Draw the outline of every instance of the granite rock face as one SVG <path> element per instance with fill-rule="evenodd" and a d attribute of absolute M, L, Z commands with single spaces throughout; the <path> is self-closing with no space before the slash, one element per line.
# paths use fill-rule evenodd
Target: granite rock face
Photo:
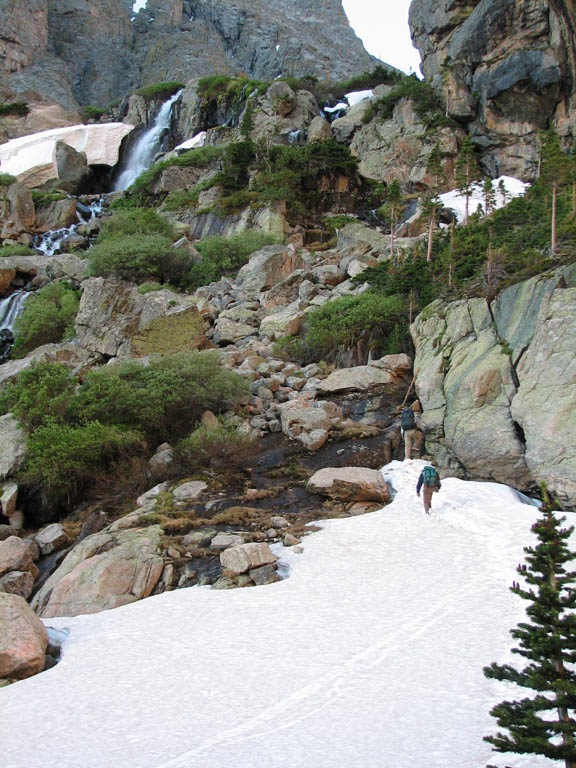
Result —
<path fill-rule="evenodd" d="M 4 84 L 17 93 L 34 92 L 71 108 L 76 104 L 95 104 L 103 107 L 141 85 L 165 81 L 184 81 L 213 74 L 243 74 L 262 79 L 273 79 L 280 74 L 299 76 L 309 73 L 321 78 L 342 79 L 374 68 L 379 61 L 368 54 L 350 26 L 340 0 L 269 0 L 238 3 L 234 0 L 148 0 L 146 7 L 133 17 L 132 0 L 103 0 L 87 3 L 83 0 L 0 0 L 3 33 L 0 42 L 0 70 Z"/>
<path fill-rule="evenodd" d="M 576 462 L 573 451 L 576 435 L 576 396 L 574 350 L 576 346 L 576 324 L 574 312 L 576 297 L 576 270 L 573 265 L 510 287 L 490 304 L 480 297 L 450 303 L 434 302 L 416 320 L 411 329 L 416 351 L 414 369 L 417 374 L 416 389 L 424 410 L 427 448 L 441 464 L 454 474 L 473 479 L 496 480 L 528 491 L 544 479 L 554 496 L 568 506 L 576 505 Z"/>
<path fill-rule="evenodd" d="M 569 147 L 576 133 L 575 107 L 576 103 L 576 40 L 574 36 L 576 5 L 574 0 L 414 0 L 410 9 L 410 24 L 414 42 L 422 55 L 422 69 L 426 78 L 443 91 L 448 113 L 455 118 L 469 123 L 473 139 L 483 154 L 484 164 L 493 177 L 506 174 L 528 179 L 536 176 L 538 155 L 538 132 L 553 125 Z"/>

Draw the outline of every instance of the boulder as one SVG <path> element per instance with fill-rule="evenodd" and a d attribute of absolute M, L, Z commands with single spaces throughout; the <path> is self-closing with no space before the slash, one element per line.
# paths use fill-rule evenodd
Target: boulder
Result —
<path fill-rule="evenodd" d="M 86 175 L 88 170 L 87 165 L 87 156 L 85 152 L 78 151 L 64 141 L 56 141 L 54 158 L 56 164 L 58 179 L 58 187 L 70 193 L 74 193 Z"/>
<path fill-rule="evenodd" d="M 385 369 L 371 365 L 366 365 L 336 370 L 318 384 L 318 391 L 322 394 L 333 395 L 351 392 L 370 392 L 395 388 L 404 382 L 391 372 Z"/>
<path fill-rule="evenodd" d="M 268 544 L 255 542 L 231 547 L 223 551 L 220 556 L 220 560 L 223 568 L 235 574 L 241 574 L 257 568 L 275 563 L 279 559 L 273 553 Z"/>
<path fill-rule="evenodd" d="M 18 183 L 13 183 L 2 193 L 6 204 L 5 206 L 4 215 L 0 216 L 0 238 L 17 239 L 21 234 L 30 232 L 34 226 L 35 210 L 33 201 L 29 190 L 25 185 Z M 0 145 L 0 165 L 4 174 L 9 172 L 1 165 L 1 155 L 2 147 L 7 145 Z"/>
<path fill-rule="evenodd" d="M 237 322 L 223 317 L 219 317 L 214 326 L 214 332 L 213 339 L 215 344 L 232 344 L 249 336 L 256 335 L 257 329 L 254 327 L 241 322 Z"/>
<path fill-rule="evenodd" d="M 236 279 L 239 298 L 252 299 L 259 299 L 262 291 L 268 290 L 297 270 L 305 270 L 307 265 L 300 254 L 294 246 L 291 244 L 287 246 L 267 246 L 252 254 L 248 262 L 239 271 Z"/>
<path fill-rule="evenodd" d="M 17 595 L 5 593 L 0 593 L 0 678 L 8 678 L 23 679 L 43 671 L 45 654 L 48 643 L 48 633 L 42 622 L 35 614 L 23 598 Z"/>
<path fill-rule="evenodd" d="M 264 565 L 249 571 L 249 576 L 256 586 L 260 586 L 273 583 L 280 581 L 280 578 L 275 568 L 271 565 Z"/>
<path fill-rule="evenodd" d="M 181 547 L 187 550 L 201 548 L 209 547 L 212 540 L 216 537 L 217 533 L 216 529 L 212 528 L 204 528 L 204 529 L 193 531 L 185 535 L 180 542 Z"/>
<path fill-rule="evenodd" d="M 22 539 L 16 536 L 11 536 L 0 543 L 0 576 L 12 571 L 25 571 L 31 573 L 35 579 L 39 571 L 34 564 L 30 549 L 26 542 Z"/>
<path fill-rule="evenodd" d="M 275 340 L 285 336 L 293 336 L 298 334 L 302 326 L 306 313 L 303 303 L 298 300 L 285 307 L 263 318 L 261 322 L 259 331 L 260 335 L 270 339 Z"/>
<path fill-rule="evenodd" d="M 244 538 L 238 534 L 220 533 L 213 537 L 210 543 L 210 548 L 215 550 L 220 551 L 235 547 L 244 544 Z"/>
<path fill-rule="evenodd" d="M 168 469 L 174 461 L 174 452 L 172 447 L 168 444 L 162 444 L 150 459 L 148 465 L 150 471 L 153 476 L 158 477 L 165 475 Z"/>
<path fill-rule="evenodd" d="M 70 227 L 77 219 L 77 201 L 72 198 L 62 198 L 64 199 L 54 201 L 45 206 L 37 208 L 33 228 L 36 233 L 44 233 L 50 230 Z M 66 247 L 64 240 L 61 247 Z"/>
<path fill-rule="evenodd" d="M 60 566 L 50 577 L 35 596 L 32 605 L 39 615 L 44 617 L 67 616 L 98 612 L 134 602 L 150 595 L 162 576 L 164 565 L 160 552 L 162 533 L 160 526 L 152 526 L 147 528 L 121 531 L 104 531 L 87 536 L 69 552 Z"/>
<path fill-rule="evenodd" d="M 60 177 L 57 156 L 57 143 L 62 142 L 80 153 L 85 154 L 87 165 L 103 165 L 114 167 L 118 162 L 120 145 L 124 137 L 133 130 L 133 126 L 120 123 L 103 123 L 105 124 L 80 125 L 58 128 L 11 140 L 0 146 L 0 162 L 3 172 L 14 176 L 29 188 L 39 187 L 49 181 L 58 181 Z"/>
<path fill-rule="evenodd" d="M 208 483 L 201 481 L 190 481 L 180 485 L 173 490 L 173 497 L 176 502 L 190 502 L 198 499 L 208 487 Z"/>
<path fill-rule="evenodd" d="M 308 143 L 311 143 L 315 141 L 325 141 L 332 138 L 332 130 L 329 122 L 320 116 L 316 116 L 312 121 L 308 127 Z"/>
<path fill-rule="evenodd" d="M 54 523 L 45 527 L 34 536 L 34 539 L 38 545 L 42 555 L 47 555 L 53 552 L 65 548 L 70 542 L 69 538 L 61 523 Z"/>
<path fill-rule="evenodd" d="M 142 295 L 133 284 L 120 281 L 113 281 L 102 278 L 90 278 L 84 282 L 84 289 L 75 323 L 79 344 L 88 350 L 109 356 L 142 357 L 156 353 L 164 354 L 198 348 L 203 342 L 204 323 L 192 298 L 166 290 L 155 291 Z"/>
<path fill-rule="evenodd" d="M 8 482 L 3 485 L 1 489 L 0 504 L 2 515 L 6 517 L 11 518 L 15 511 L 16 507 L 18 492 L 18 485 L 13 482 Z"/>
<path fill-rule="evenodd" d="M 11 571 L 0 578 L 0 592 L 19 595 L 25 599 L 29 597 L 32 591 L 34 583 L 34 577 L 29 571 Z"/>
<path fill-rule="evenodd" d="M 386 503 L 390 502 L 390 493 L 387 485 L 380 471 L 361 467 L 350 467 L 332 468 L 328 467 L 317 471 L 310 479 L 307 484 L 307 491 L 314 493 L 318 493 L 340 501 L 376 501 Z"/>
<path fill-rule="evenodd" d="M 136 503 L 137 507 L 147 506 L 151 504 L 153 505 L 159 493 L 169 490 L 170 483 L 166 481 L 158 484 L 153 487 L 137 498 Z"/>

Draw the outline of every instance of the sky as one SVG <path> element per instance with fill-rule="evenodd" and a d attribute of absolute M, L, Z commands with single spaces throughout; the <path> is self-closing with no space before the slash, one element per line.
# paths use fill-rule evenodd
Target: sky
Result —
<path fill-rule="evenodd" d="M 349 768 L 484 768 L 488 762 L 501 768 L 550 768 L 550 760 L 531 755 L 495 755 L 482 737 L 497 730 L 488 710 L 499 701 L 524 697 L 526 690 L 485 678 L 481 669 L 492 662 L 515 664 L 509 630 L 525 619 L 524 602 L 509 589 L 525 546 L 537 542 L 529 527 L 540 514 L 530 501 L 505 485 L 445 479 L 427 517 L 414 490 L 424 461 L 389 463 L 382 471 L 395 499 L 381 510 L 361 516 L 322 521 L 319 530 L 302 539 L 302 553 L 276 544 L 282 581 L 254 588 L 217 591 L 204 586 L 180 589 L 97 614 L 45 620 L 49 626 L 69 630 L 60 663 L 48 671 L 0 690 L 2 768 L 231 768 Z"/>
<path fill-rule="evenodd" d="M 369 53 L 373 54 L 387 63 L 407 73 L 411 71 L 419 74 L 420 55 L 412 45 L 408 23 L 408 13 L 411 0 L 389 0 L 385 3 L 381 0 L 343 0 L 343 5 L 351 25 Z"/>

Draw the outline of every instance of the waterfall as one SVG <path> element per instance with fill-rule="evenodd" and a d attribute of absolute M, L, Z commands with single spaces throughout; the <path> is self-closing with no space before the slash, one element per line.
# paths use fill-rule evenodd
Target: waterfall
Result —
<path fill-rule="evenodd" d="M 32 293 L 23 290 L 17 290 L 5 299 L 0 300 L 0 363 L 5 362 L 9 357 L 14 341 L 13 327 L 16 319 L 23 309 L 24 303 Z"/>
<path fill-rule="evenodd" d="M 152 127 L 145 132 L 138 140 L 132 149 L 128 157 L 126 169 L 120 174 L 115 185 L 115 191 L 126 190 L 138 177 L 142 173 L 149 168 L 161 147 L 164 132 L 170 127 L 171 115 L 173 105 L 183 91 L 180 90 L 164 103 L 160 109 Z"/>
<path fill-rule="evenodd" d="M 41 235 L 36 236 L 34 243 L 34 247 L 46 256 L 53 256 L 56 252 L 60 250 L 62 242 L 66 239 L 74 235 L 79 225 L 84 223 L 88 223 L 98 215 L 102 210 L 102 196 L 88 205 L 78 202 L 77 210 L 76 214 L 77 218 L 77 222 L 69 227 L 61 228 L 49 231 Z"/>

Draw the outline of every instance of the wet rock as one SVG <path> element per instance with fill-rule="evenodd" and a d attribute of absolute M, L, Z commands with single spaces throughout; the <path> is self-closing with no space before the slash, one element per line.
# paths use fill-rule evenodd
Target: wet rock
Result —
<path fill-rule="evenodd" d="M 280 581 L 280 577 L 275 569 L 272 565 L 265 565 L 258 568 L 249 570 L 249 576 L 256 586 L 260 586 L 273 583 Z"/>

